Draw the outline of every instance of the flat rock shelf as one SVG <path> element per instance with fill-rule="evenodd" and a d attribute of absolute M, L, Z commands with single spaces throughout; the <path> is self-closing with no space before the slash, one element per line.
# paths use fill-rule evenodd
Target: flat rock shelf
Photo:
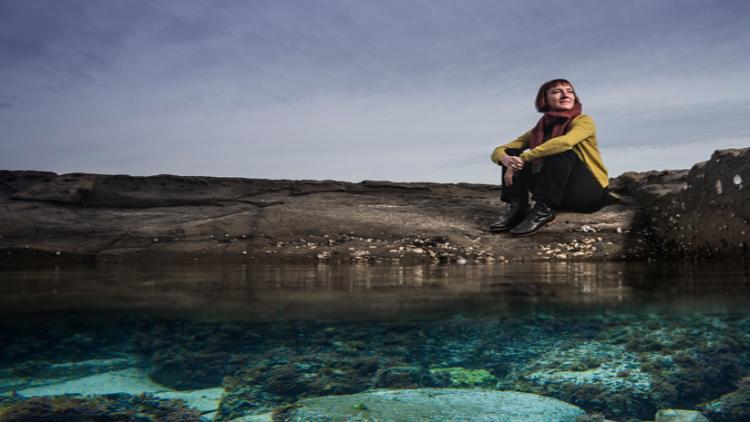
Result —
<path fill-rule="evenodd" d="M 0 171 L 0 264 L 22 265 L 26 262 L 95 260 L 102 262 L 152 261 L 161 262 L 347 263 L 351 262 L 428 263 L 478 263 L 516 261 L 638 260 L 669 257 L 688 258 L 734 258 L 748 256 L 747 237 L 750 218 L 750 149 L 717 150 L 709 160 L 684 170 L 624 174 L 610 181 L 613 203 L 592 214 L 559 213 L 557 221 L 534 236 L 519 238 L 486 232 L 485 228 L 505 211 L 500 199 L 500 186 L 475 184 L 399 183 L 383 181 L 346 182 L 273 180 L 162 175 L 143 177 L 121 175 L 69 174 L 29 171 Z"/>

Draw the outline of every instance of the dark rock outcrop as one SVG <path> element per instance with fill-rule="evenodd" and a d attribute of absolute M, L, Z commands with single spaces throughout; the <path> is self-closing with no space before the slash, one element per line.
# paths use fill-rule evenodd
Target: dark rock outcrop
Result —
<path fill-rule="evenodd" d="M 747 186 L 750 181 L 750 148 L 741 150 L 725 150 L 715 152 L 709 161 L 694 166 L 687 175 L 684 190 L 667 196 L 651 210 L 651 219 L 656 236 L 668 253 L 678 253 L 693 257 L 714 256 L 747 256 L 750 224 L 750 191 Z"/>
<path fill-rule="evenodd" d="M 94 259 L 104 261 L 143 259 L 184 261 L 321 262 L 485 262 L 515 260 L 614 260 L 653 257 L 737 257 L 747 255 L 747 234 L 750 208 L 748 149 L 716 151 L 709 161 L 681 171 L 626 173 L 611 181 L 616 203 L 591 214 L 561 213 L 555 223 L 533 237 L 519 238 L 488 233 L 483 229 L 502 213 L 498 185 L 416 183 L 265 180 L 162 175 L 143 177 L 121 175 L 67 174 L 27 171 L 0 171 L 0 263 L 19 263 L 25 260 L 51 260 Z"/>
<path fill-rule="evenodd" d="M 730 258 L 747 256 L 750 230 L 750 190 L 747 185 L 750 180 L 750 148 L 715 151 L 710 160 L 696 164 L 690 170 L 640 173 L 626 173 L 616 179 L 618 191 L 631 196 L 640 208 L 653 256 L 675 256 L 691 258 L 706 258 L 713 257 Z"/>

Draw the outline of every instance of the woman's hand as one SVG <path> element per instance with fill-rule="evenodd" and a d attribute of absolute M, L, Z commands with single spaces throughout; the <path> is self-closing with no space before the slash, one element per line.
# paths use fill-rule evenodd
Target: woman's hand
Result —
<path fill-rule="evenodd" d="M 515 171 L 512 167 L 508 167 L 510 168 L 507 168 L 503 178 L 504 185 L 507 186 L 511 186 L 513 182 L 513 178 L 516 172 Z"/>
<path fill-rule="evenodd" d="M 523 167 L 525 163 L 520 157 L 507 155 L 500 159 L 501 163 L 509 170 L 520 171 Z"/>

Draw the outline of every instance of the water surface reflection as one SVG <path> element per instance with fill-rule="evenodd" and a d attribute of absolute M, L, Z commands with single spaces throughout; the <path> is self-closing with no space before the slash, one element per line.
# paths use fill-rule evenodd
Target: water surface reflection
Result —
<path fill-rule="evenodd" d="M 1 271 L 4 293 L 0 301 L 3 313 L 55 311 L 125 310 L 180 314 L 208 318 L 249 319 L 415 319 L 445 317 L 459 315 L 476 317 L 528 312 L 540 307 L 550 310 L 571 311 L 601 307 L 666 307 L 673 310 L 727 310 L 746 306 L 750 284 L 746 265 L 663 263 L 583 263 L 532 263 L 489 265 L 377 266 L 364 265 L 206 266 L 101 265 Z"/>

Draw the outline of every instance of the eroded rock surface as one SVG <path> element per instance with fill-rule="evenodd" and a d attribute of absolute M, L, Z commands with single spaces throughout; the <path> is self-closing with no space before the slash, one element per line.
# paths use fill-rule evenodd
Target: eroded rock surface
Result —
<path fill-rule="evenodd" d="M 750 190 L 747 186 L 750 182 L 750 148 L 716 151 L 709 161 L 697 164 L 683 177 L 671 184 L 675 188 L 653 198 L 642 200 L 649 225 L 653 231 L 653 243 L 662 253 L 692 257 L 734 257 L 747 255 L 750 230 Z"/>
<path fill-rule="evenodd" d="M 26 171 L 0 171 L 0 255 L 5 263 L 28 259 L 44 260 L 93 259 L 104 261 L 138 260 L 293 262 L 485 262 L 513 260 L 605 260 L 638 259 L 648 256 L 727 257 L 746 256 L 750 209 L 748 149 L 717 151 L 708 162 L 696 164 L 691 170 L 623 174 L 612 181 L 612 190 L 618 197 L 617 203 L 590 214 L 560 213 L 555 223 L 532 237 L 517 238 L 484 231 L 505 209 L 499 199 L 499 185 L 374 182 L 302 181 L 170 176 L 135 177 L 120 175 L 66 174 Z"/>

